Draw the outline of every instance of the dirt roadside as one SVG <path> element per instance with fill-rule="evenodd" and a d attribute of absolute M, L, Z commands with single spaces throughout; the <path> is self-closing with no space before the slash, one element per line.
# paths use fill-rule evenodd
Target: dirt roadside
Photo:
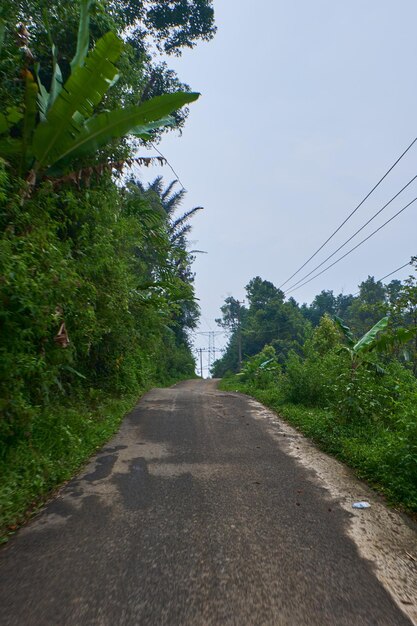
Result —
<path fill-rule="evenodd" d="M 364 483 L 355 477 L 352 470 L 340 462 L 317 449 L 314 444 L 292 427 L 276 414 L 251 398 L 250 403 L 255 418 L 266 422 L 269 434 L 302 465 L 315 473 L 316 478 L 350 515 L 349 537 L 354 541 L 361 555 L 372 563 L 376 576 L 397 603 L 413 622 L 417 625 L 417 524 L 398 511 L 388 508 L 383 499 Z M 360 510 L 352 509 L 352 503 L 365 500 L 371 504 L 370 509 Z"/>

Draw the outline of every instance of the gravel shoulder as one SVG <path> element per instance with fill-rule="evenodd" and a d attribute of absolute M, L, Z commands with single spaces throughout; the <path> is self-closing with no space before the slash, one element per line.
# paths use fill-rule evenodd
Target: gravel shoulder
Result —
<path fill-rule="evenodd" d="M 329 494 L 349 515 L 350 520 L 346 531 L 357 547 L 360 554 L 371 562 L 376 576 L 413 623 L 417 625 L 417 524 L 399 511 L 388 507 L 382 498 L 362 481 L 356 478 L 352 470 L 342 463 L 322 452 L 310 441 L 287 423 L 275 413 L 253 399 L 249 399 L 255 418 L 265 422 L 268 432 L 292 456 L 302 465 L 313 472 L 313 480 L 325 487 Z M 372 506 L 365 510 L 356 510 L 352 508 L 352 503 L 365 500 Z"/>

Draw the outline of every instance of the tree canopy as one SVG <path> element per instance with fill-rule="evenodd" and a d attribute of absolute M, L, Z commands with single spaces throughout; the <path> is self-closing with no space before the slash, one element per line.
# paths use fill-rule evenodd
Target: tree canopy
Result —
<path fill-rule="evenodd" d="M 412 274 L 406 281 L 394 280 L 385 285 L 370 276 L 360 284 L 358 294 L 335 294 L 330 290 L 323 290 L 313 298 L 311 304 L 298 304 L 294 298 L 284 299 L 284 294 L 269 281 L 262 279 L 258 276 L 250 280 L 246 288 L 248 307 L 242 307 L 241 316 L 241 334 L 243 357 L 251 357 L 257 354 L 267 345 L 274 347 L 278 359 L 282 364 L 291 350 L 302 355 L 306 341 L 311 335 L 313 328 L 323 323 L 323 319 L 342 318 L 352 329 L 357 337 L 365 333 L 385 315 L 389 314 L 391 327 L 417 328 L 417 306 L 416 275 Z M 219 378 L 229 371 L 238 371 L 238 330 L 237 301 L 232 297 L 228 297 L 221 308 L 222 317 L 215 321 L 229 332 L 229 341 L 225 354 L 214 365 L 213 374 Z M 417 372 L 417 342 L 410 338 L 408 345 L 413 369 Z"/>

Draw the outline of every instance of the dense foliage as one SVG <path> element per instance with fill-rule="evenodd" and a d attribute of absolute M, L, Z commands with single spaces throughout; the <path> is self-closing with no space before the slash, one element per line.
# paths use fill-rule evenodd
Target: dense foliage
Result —
<path fill-rule="evenodd" d="M 387 286 L 371 277 L 360 283 L 357 295 L 343 294 L 336 295 L 331 291 L 323 291 L 314 298 L 311 304 L 298 304 L 292 296 L 286 301 L 284 292 L 268 281 L 255 276 L 246 287 L 245 305 L 229 295 L 221 309 L 222 317 L 215 321 L 229 333 L 229 342 L 223 357 L 216 362 L 213 369 L 213 376 L 222 377 L 227 371 L 234 372 L 239 371 L 238 354 L 238 345 L 240 337 L 243 358 L 254 356 L 267 344 L 273 345 L 279 362 L 284 364 L 290 351 L 303 355 L 303 345 L 326 313 L 330 318 L 340 317 L 351 329 L 354 335 L 359 336 L 363 335 L 379 320 L 386 315 L 390 317 L 389 327 L 393 332 L 400 328 L 409 329 L 410 335 L 405 350 L 401 341 L 391 343 L 391 353 L 402 361 L 406 357 L 406 366 L 417 373 L 417 335 L 413 332 L 417 327 L 417 277 L 413 272 L 406 281 L 392 280 Z M 417 265 L 417 258 L 413 258 L 412 267 Z"/>
<path fill-rule="evenodd" d="M 223 318 L 218 322 L 230 329 L 231 335 L 226 353 L 213 367 L 214 376 L 226 376 L 222 386 L 231 389 L 239 389 L 256 397 L 279 412 L 328 450 L 354 466 L 362 476 L 366 477 L 383 490 L 393 502 L 404 504 L 409 510 L 417 511 L 417 381 L 415 376 L 417 363 L 416 340 L 417 278 L 414 273 L 405 282 L 396 281 L 383 285 L 370 277 L 361 285 L 357 296 L 334 296 L 332 292 L 323 292 L 316 297 L 311 305 L 299 307 L 294 300 L 285 302 L 284 295 L 270 283 L 257 278 L 250 282 L 247 289 L 249 306 L 240 312 L 240 330 L 234 321 L 233 312 L 236 302 L 229 298 L 222 309 Z M 238 372 L 237 343 L 240 335 L 244 358 L 241 371 Z"/>
<path fill-rule="evenodd" d="M 72 474 L 83 460 L 115 429 L 121 417 L 145 388 L 194 376 L 195 366 L 188 336 L 200 314 L 194 297 L 192 256 L 188 249 L 189 220 L 201 207 L 179 214 L 177 210 L 184 197 L 184 191 L 175 192 L 176 180 L 165 188 L 161 178 L 146 186 L 124 166 L 144 140 L 157 137 L 160 127 L 181 127 L 187 115 L 177 109 L 196 98 L 178 92 L 179 81 L 164 67 L 149 84 L 153 63 L 150 51 L 152 44 L 174 52 L 214 34 L 210 2 L 174 2 L 165 4 L 142 2 L 111 2 L 49 3 L 47 13 L 42 2 L 2 3 L 0 28 L 5 40 L 0 53 L 0 288 L 0 475 L 0 531 L 21 519 L 29 505 Z M 72 152 L 70 160 L 62 157 L 80 137 L 88 138 L 88 150 Z M 96 141 L 104 120 L 111 123 L 114 110 L 118 127 Z M 134 24 L 128 44 L 114 34 Z M 87 55 L 90 17 L 93 48 Z M 140 33 L 140 17 L 146 33 Z M 174 110 L 174 119 L 165 117 Z"/>
<path fill-rule="evenodd" d="M 126 43 L 119 65 L 120 75 L 117 91 L 110 97 L 111 101 L 123 106 L 134 105 L 156 96 L 181 90 L 186 88 L 174 71 L 154 53 L 155 48 L 173 54 L 180 54 L 184 48 L 193 48 L 199 40 L 209 41 L 216 33 L 212 0 L 124 0 L 118 3 L 111 0 L 84 0 L 90 15 L 90 32 L 93 43 L 109 31 L 122 35 Z M 52 41 L 57 62 L 61 68 L 64 80 L 68 77 L 70 62 L 76 51 L 79 16 L 79 3 L 51 0 L 47 4 L 40 0 L 3 0 L 0 7 L 0 30 L 3 23 L 6 27 L 4 37 L 0 75 L 2 80 L 0 84 L 1 100 L 15 107 L 22 95 L 23 87 L 20 77 L 22 63 L 38 62 L 41 79 L 48 86 L 52 82 L 53 68 L 50 61 Z M 177 127 L 182 127 L 188 114 L 187 108 L 174 113 Z M 22 24 L 17 33 L 16 24 Z"/>

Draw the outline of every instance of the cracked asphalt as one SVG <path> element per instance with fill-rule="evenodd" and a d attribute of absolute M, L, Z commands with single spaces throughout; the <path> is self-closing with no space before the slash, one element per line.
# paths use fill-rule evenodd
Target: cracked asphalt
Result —
<path fill-rule="evenodd" d="M 214 382 L 198 380 L 148 392 L 123 423 L 119 432 L 34 520 L 19 532 L 0 552 L 0 626 L 194 626 L 345 625 L 410 626 L 410 621 L 377 579 L 371 562 L 362 558 L 347 531 L 351 514 L 343 509 L 308 468 L 302 466 L 255 415 L 256 409 L 245 396 L 217 391 Z"/>

